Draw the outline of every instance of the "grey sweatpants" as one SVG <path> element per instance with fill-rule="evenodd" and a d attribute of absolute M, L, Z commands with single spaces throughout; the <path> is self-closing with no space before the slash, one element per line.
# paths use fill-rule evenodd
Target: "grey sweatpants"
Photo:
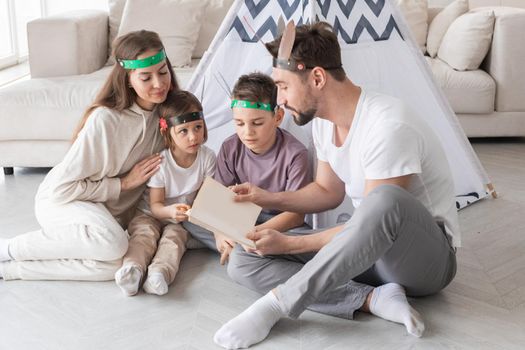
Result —
<path fill-rule="evenodd" d="M 375 189 L 364 199 L 342 231 L 317 253 L 279 256 L 261 256 L 246 252 L 239 246 L 230 255 L 228 270 L 229 276 L 237 282 L 261 293 L 276 288 L 277 296 L 289 317 L 296 318 L 306 309 L 339 317 L 351 319 L 355 311 L 361 307 L 374 286 L 394 282 L 403 286 L 408 296 L 424 296 L 438 292 L 451 282 L 456 273 L 456 256 L 448 237 L 426 208 L 408 192 L 397 186 L 385 185 Z"/>

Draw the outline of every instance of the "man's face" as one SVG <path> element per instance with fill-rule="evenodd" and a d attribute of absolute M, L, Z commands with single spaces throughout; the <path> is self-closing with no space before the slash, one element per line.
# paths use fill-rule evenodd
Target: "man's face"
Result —
<path fill-rule="evenodd" d="M 307 77 L 303 78 L 297 73 L 278 68 L 273 68 L 272 76 L 278 88 L 278 92 L 277 101 L 278 105 L 284 105 L 285 108 L 291 111 L 295 122 L 298 125 L 304 125 L 310 122 L 315 116 L 317 112 L 317 99 L 313 96 L 311 88 L 308 84 Z"/>

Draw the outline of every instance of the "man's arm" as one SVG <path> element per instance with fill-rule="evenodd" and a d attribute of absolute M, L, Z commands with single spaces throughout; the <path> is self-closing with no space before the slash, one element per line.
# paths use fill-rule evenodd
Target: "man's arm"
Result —
<path fill-rule="evenodd" d="M 241 202 L 248 201 L 253 202 L 263 207 L 300 213 L 311 213 L 323 211 L 337 207 L 343 200 L 345 195 L 345 188 L 344 184 L 334 172 L 327 162 L 318 161 L 316 178 L 313 182 L 296 191 L 292 191 L 273 193 L 267 192 L 255 186 L 247 183 L 235 186 L 231 189 L 238 194 L 234 200 Z"/>
<path fill-rule="evenodd" d="M 291 254 L 297 254 L 309 252 L 314 252 L 318 251 L 331 241 L 333 237 L 343 229 L 343 224 L 314 234 L 301 236 L 288 236 L 277 231 L 273 230 L 257 230 L 246 237 L 255 241 L 257 249 L 252 251 L 262 255 Z M 408 190 L 413 173 L 408 175 L 388 179 L 372 180 L 365 180 L 365 190 L 364 195 L 365 197 L 374 189 L 379 186 L 388 184 L 396 185 Z M 346 234 L 352 234 L 350 231 Z"/>

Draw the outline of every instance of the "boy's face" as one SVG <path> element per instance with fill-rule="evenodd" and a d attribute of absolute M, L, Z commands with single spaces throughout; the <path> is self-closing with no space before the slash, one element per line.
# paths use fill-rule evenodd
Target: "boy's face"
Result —
<path fill-rule="evenodd" d="M 283 116 L 283 110 L 279 108 L 275 114 L 272 112 L 262 110 L 246 108 L 233 108 L 233 117 L 237 134 L 243 144 L 253 152 L 257 154 L 262 154 L 269 150 L 274 145 L 276 134 L 276 129 L 281 123 Z"/>

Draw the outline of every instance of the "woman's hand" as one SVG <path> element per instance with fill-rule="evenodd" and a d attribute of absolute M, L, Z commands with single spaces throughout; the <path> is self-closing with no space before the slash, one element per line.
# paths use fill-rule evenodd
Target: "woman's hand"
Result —
<path fill-rule="evenodd" d="M 187 211 L 192 208 L 191 207 L 191 206 L 186 204 L 180 203 L 176 203 L 166 207 L 169 208 L 170 216 L 171 218 L 176 220 L 179 222 L 186 221 L 188 218 Z"/>
<path fill-rule="evenodd" d="M 220 260 L 220 264 L 223 265 L 228 261 L 231 252 L 235 246 L 236 244 L 235 242 L 227 238 L 223 235 L 218 233 L 214 233 L 216 244 L 217 249 L 221 255 Z"/>
<path fill-rule="evenodd" d="M 125 176 L 121 178 L 121 191 L 125 191 L 134 189 L 145 183 L 150 177 L 158 171 L 162 158 L 161 154 L 154 154 L 137 163 Z"/>

